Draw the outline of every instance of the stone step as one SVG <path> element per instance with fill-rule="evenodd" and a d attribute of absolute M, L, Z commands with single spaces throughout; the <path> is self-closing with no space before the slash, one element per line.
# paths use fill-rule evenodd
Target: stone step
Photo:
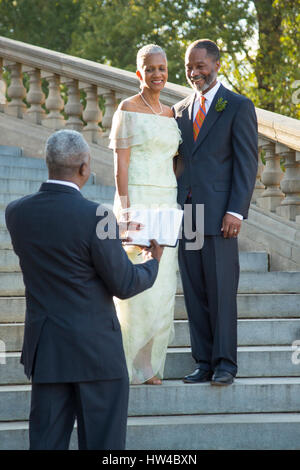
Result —
<path fill-rule="evenodd" d="M 162 386 L 156 387 L 150 387 L 146 385 L 135 385 L 130 387 L 129 405 L 128 416 L 191 415 L 201 414 L 206 415 L 212 414 L 251 413 L 258 413 L 299 412 L 300 378 L 287 378 L 268 378 L 236 379 L 233 385 L 221 391 L 219 387 L 212 387 L 209 382 L 201 384 L 185 384 L 181 381 L 164 380 Z M 5 385 L 0 387 L 0 422 L 29 420 L 31 385 Z"/>
<path fill-rule="evenodd" d="M 33 181 L 37 181 L 41 184 L 48 179 L 48 172 L 47 168 L 29 168 L 25 166 L 5 166 L 1 165 L 1 158 L 0 160 L 0 179 L 13 179 L 11 180 L 19 179 Z M 90 177 L 86 184 L 88 185 L 95 184 L 96 178 L 95 173 L 91 173 Z"/>
<path fill-rule="evenodd" d="M 14 146 L 9 146 L 1 145 L 0 148 L 0 158 L 4 156 L 19 157 L 23 156 L 23 152 L 22 148 Z"/>
<path fill-rule="evenodd" d="M 0 249 L 0 272 L 19 272 L 20 270 L 19 259 L 12 249 Z"/>
<path fill-rule="evenodd" d="M 292 346 L 238 346 L 238 377 L 286 377 L 288 376 L 295 377 L 300 377 L 300 348 L 296 348 Z M 173 347 L 168 349 L 164 373 L 165 379 L 179 379 L 195 370 L 195 362 L 192 357 L 190 348 L 177 348 Z"/>
<path fill-rule="evenodd" d="M 0 296 L 24 296 L 25 294 L 23 281 L 23 277 L 21 272 L 0 272 Z"/>
<path fill-rule="evenodd" d="M 175 416 L 129 417 L 128 422 L 128 427 L 126 445 L 127 450 L 215 450 L 299 450 L 300 413 L 249 413 L 247 414 L 229 414 Z M 28 422 L 24 421 L 17 422 L 6 422 L 0 423 L 0 450 L 27 450 L 29 445 L 28 436 Z M 75 427 L 71 437 L 70 447 L 71 451 L 77 449 L 77 433 Z M 147 464 L 155 464 L 158 456 L 152 455 L 150 451 L 147 454 Z M 186 457 L 191 465 L 197 462 L 196 456 Z M 196 461 L 189 460 L 191 458 L 196 459 Z"/>
<path fill-rule="evenodd" d="M 262 272 L 267 271 L 267 254 L 263 252 L 259 253 L 254 252 L 252 253 L 240 252 L 240 267 L 241 271 L 246 272 L 251 272 L 254 268 L 256 259 L 257 261 L 258 271 Z M 13 271 L 20 271 L 18 258 L 12 250 L 4 250 L 0 248 L 0 271 L 4 271 L 8 272 Z M 0 211 L 0 223 L 5 223 L 4 218 L 4 211 Z"/>
<path fill-rule="evenodd" d="M 241 346 L 289 346 L 295 341 L 300 339 L 300 319 L 273 319 L 261 320 L 262 319 L 243 320 L 239 319 L 238 322 L 238 344 Z M 23 322 L 17 323 L 0 323 L 0 340 L 5 341 L 6 352 L 14 352 L 21 351 L 23 342 L 24 326 Z M 175 327 L 175 336 L 170 346 L 175 347 L 190 347 L 189 325 L 187 320 L 177 320 L 174 325 Z"/>
<path fill-rule="evenodd" d="M 10 179 L 0 178 L 0 189 L 2 195 L 7 193 L 20 195 L 19 196 L 35 193 L 39 190 L 41 183 L 40 181 L 32 181 L 20 179 Z M 92 198 L 99 198 L 113 200 L 115 188 L 111 186 L 95 185 L 87 185 L 82 188 L 82 193 L 85 197 Z"/>
<path fill-rule="evenodd" d="M 238 314 L 239 318 L 272 318 L 287 319 L 300 318 L 300 295 L 298 294 L 238 294 L 237 300 L 238 306 Z M 0 297 L 0 323 L 6 323 L 23 322 L 25 313 L 25 297 Z M 186 312 L 182 313 L 183 295 L 176 296 L 175 313 L 175 320 L 181 320 L 186 319 Z"/>
<path fill-rule="evenodd" d="M 278 346 L 291 345 L 293 341 L 300 340 L 300 319 L 238 319 L 238 344 L 241 346 Z M 175 336 L 170 346 L 179 347 L 185 347 L 190 346 L 190 342 L 189 325 L 187 320 L 177 320 L 174 322 Z M 1 335 L 1 323 L 0 325 L 0 338 L 8 338 L 5 333 Z M 11 333 L 11 337 L 19 337 L 17 333 Z"/>
<path fill-rule="evenodd" d="M 103 186 L 103 197 L 90 197 L 87 193 L 86 195 L 86 191 L 90 186 L 86 188 L 83 188 L 82 193 L 84 197 L 99 204 L 104 204 L 108 206 L 110 208 L 112 208 L 113 200 L 113 196 L 115 189 L 114 187 L 107 186 Z M 23 195 L 19 194 L 7 193 L 2 193 L 0 188 L 0 206 L 2 209 L 6 207 L 10 202 L 20 198 Z M 3 225 L 0 229 L 4 229 Z"/>
<path fill-rule="evenodd" d="M 257 294 L 253 293 L 251 294 L 238 294 L 237 298 L 238 314 L 239 318 L 296 318 L 300 317 L 300 294 L 275 294 L 273 293 L 269 294 L 265 293 Z M 176 320 L 182 320 L 187 319 L 187 315 L 184 298 L 183 294 L 178 294 L 176 297 L 174 316 Z"/>
<path fill-rule="evenodd" d="M 278 413 L 264 414 L 231 414 L 227 415 L 221 414 L 212 415 L 133 417 L 128 419 L 128 428 L 126 450 L 182 450 L 186 449 L 193 450 L 248 450 L 264 450 L 271 449 L 294 450 L 299 449 L 300 419 L 300 413 Z M 76 445 L 75 432 L 72 436 L 72 446 Z M 149 455 L 150 458 L 156 457 Z"/>
<path fill-rule="evenodd" d="M 2 167 L 7 167 L 16 168 L 20 167 L 22 168 L 43 170 L 47 170 L 47 166 L 45 160 L 41 158 L 26 157 L 2 156 L 0 154 L 0 174 L 1 172 Z"/>
<path fill-rule="evenodd" d="M 0 249 L 12 249 L 11 239 L 9 234 L 6 228 L 4 228 L 0 223 Z"/>
<path fill-rule="evenodd" d="M 267 252 L 261 251 L 254 252 L 246 251 L 240 251 L 239 253 L 240 271 L 255 272 L 267 272 L 269 269 L 269 256 Z"/>
<path fill-rule="evenodd" d="M 300 293 L 300 272 L 269 272 L 263 273 L 241 272 L 238 292 L 241 293 L 255 294 L 262 293 Z M 24 295 L 24 288 L 22 276 L 20 272 L 0 272 L 0 296 L 17 296 Z M 180 278 L 178 277 L 178 285 L 177 292 L 178 294 L 182 293 Z"/>
<path fill-rule="evenodd" d="M 19 323 L 24 322 L 25 317 L 25 313 L 26 303 L 25 297 L 0 297 L 0 323 Z"/>
<path fill-rule="evenodd" d="M 296 364 L 300 359 L 300 349 L 290 346 L 238 346 L 238 377 L 300 377 L 300 364 Z M 195 370 L 195 363 L 192 357 L 190 348 L 173 348 L 168 349 L 166 360 L 164 375 L 164 379 L 180 379 Z M 24 374 L 23 367 L 20 363 L 21 352 L 7 352 L 1 360 L 6 363 L 0 365 L 0 385 L 19 384 L 27 384 L 28 380 Z"/>
<path fill-rule="evenodd" d="M 296 271 L 274 271 L 270 272 L 241 272 L 238 290 L 239 293 L 255 294 L 264 293 L 272 293 L 276 294 L 281 293 L 300 293 L 300 272 Z M 182 282 L 179 276 L 178 281 L 177 294 L 183 294 Z"/>
<path fill-rule="evenodd" d="M 102 197 L 88 197 L 90 196 L 85 194 L 85 188 L 83 188 L 82 192 L 83 196 L 91 201 L 97 202 L 99 204 L 104 204 L 108 205 L 109 208 L 112 208 L 113 200 L 113 196 L 111 199 L 110 188 L 107 192 L 107 196 L 105 193 Z M 0 206 L 2 209 L 6 207 L 11 201 L 15 201 L 17 199 L 21 199 L 19 198 L 23 196 L 21 194 L 17 194 L 1 193 L 0 191 Z M 4 226 L 0 226 L 0 230 L 3 230 Z M 105 186 L 105 188 L 109 188 L 112 186 Z"/>

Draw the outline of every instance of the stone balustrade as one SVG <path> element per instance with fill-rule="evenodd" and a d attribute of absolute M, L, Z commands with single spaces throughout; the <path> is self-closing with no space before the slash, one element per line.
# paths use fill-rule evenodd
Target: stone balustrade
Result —
<path fill-rule="evenodd" d="M 266 164 L 262 167 L 260 162 L 254 195 L 257 206 L 275 213 L 280 216 L 288 220 L 300 223 L 300 123 L 298 120 L 256 108 L 258 121 L 259 139 L 259 153 L 263 153 L 263 157 Z"/>
<path fill-rule="evenodd" d="M 19 118 L 27 119 L 34 123 L 55 130 L 66 128 L 82 131 L 88 141 L 95 143 L 106 143 L 112 122 L 112 118 L 119 101 L 137 93 L 139 89 L 139 82 L 135 74 L 130 72 L 37 47 L 2 37 L 0 37 L 0 68 L 2 73 L 5 69 L 9 74 L 10 81 L 6 94 L 8 101 L 1 104 L 0 111 Z M 162 93 L 161 99 L 165 104 L 172 105 L 192 91 L 184 87 L 172 84 L 168 84 Z M 48 91 L 47 98 L 43 90 L 42 83 L 47 85 Z M 27 79 L 28 91 L 23 84 L 25 74 Z M 67 102 L 63 100 L 62 91 L 67 97 Z"/>
<path fill-rule="evenodd" d="M 55 130 L 66 127 L 82 132 L 87 140 L 94 144 L 107 145 L 113 115 L 119 101 L 138 92 L 140 85 L 135 74 L 127 71 L 12 40 L 0 36 L 0 112 Z M 252 202 L 262 209 L 272 212 L 288 220 L 300 223 L 300 124 L 298 120 L 256 108 L 259 133 L 259 154 L 263 156 L 263 161 L 259 158 L 257 178 Z M 171 106 L 192 92 L 188 87 L 168 83 L 161 95 L 162 102 Z"/>

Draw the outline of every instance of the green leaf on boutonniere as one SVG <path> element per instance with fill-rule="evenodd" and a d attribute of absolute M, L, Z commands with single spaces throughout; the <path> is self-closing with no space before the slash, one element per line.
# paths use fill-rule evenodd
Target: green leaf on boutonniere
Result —
<path fill-rule="evenodd" d="M 223 99 L 224 98 L 220 97 L 217 102 L 215 106 L 215 109 L 218 113 L 219 112 L 223 111 L 226 107 L 227 103 L 228 103 L 227 100 L 223 100 Z"/>

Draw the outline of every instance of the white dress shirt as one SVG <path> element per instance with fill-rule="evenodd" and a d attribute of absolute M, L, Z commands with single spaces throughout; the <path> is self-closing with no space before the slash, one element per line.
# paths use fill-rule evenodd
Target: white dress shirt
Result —
<path fill-rule="evenodd" d="M 49 183 L 60 184 L 72 187 L 80 191 L 80 189 L 75 183 L 67 181 L 61 180 L 48 179 L 46 182 Z"/>
<path fill-rule="evenodd" d="M 211 104 L 221 84 L 221 83 L 217 81 L 215 86 L 210 90 L 203 95 L 205 98 L 205 103 L 206 115 L 209 110 Z M 193 120 L 195 120 L 195 118 L 199 109 L 200 103 L 200 99 L 202 95 L 202 93 L 198 91 L 196 93 L 196 98 L 194 103 L 193 114 Z"/>
<path fill-rule="evenodd" d="M 205 106 L 206 114 L 208 113 L 209 109 L 214 98 L 221 84 L 221 83 L 217 81 L 215 86 L 203 95 L 205 98 Z M 196 98 L 194 103 L 193 112 L 193 120 L 195 120 L 195 118 L 199 109 L 200 103 L 200 99 L 202 95 L 202 93 L 198 91 L 196 93 Z M 243 216 L 237 213 L 228 211 L 227 213 L 228 213 L 236 217 L 241 220 L 243 220 Z"/>

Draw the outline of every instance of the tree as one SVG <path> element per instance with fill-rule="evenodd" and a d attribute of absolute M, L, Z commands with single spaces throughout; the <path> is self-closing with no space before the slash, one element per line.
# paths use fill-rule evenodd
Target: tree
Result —
<path fill-rule="evenodd" d="M 298 59 L 300 27 L 300 7 L 299 0 L 256 0 L 252 2 L 235 0 L 141 0 L 137 1 L 111 0 L 83 0 L 82 9 L 78 28 L 73 34 L 71 52 L 76 55 L 130 70 L 135 71 L 135 58 L 138 48 L 147 43 L 153 42 L 162 46 L 166 51 L 169 63 L 169 80 L 181 84 L 186 84 L 183 62 L 186 48 L 189 43 L 198 38 L 207 37 L 218 43 L 222 54 L 222 64 L 221 73 L 234 91 L 247 95 L 254 101 L 255 105 L 273 111 L 300 118 L 300 107 L 292 103 L 293 82 L 300 77 Z"/>
<path fill-rule="evenodd" d="M 255 21 L 246 2 L 233 0 L 226 1 L 212 0 L 196 0 L 192 1 L 182 0 L 92 0 L 84 0 L 78 28 L 73 34 L 73 38 L 71 50 L 74 54 L 96 61 L 108 63 L 117 67 L 135 71 L 135 59 L 138 48 L 145 44 L 153 42 L 161 46 L 166 50 L 168 58 L 170 80 L 181 84 L 186 83 L 183 65 L 184 55 L 187 45 L 198 37 L 209 37 L 214 40 L 222 41 L 227 53 L 236 53 L 241 52 L 243 44 L 252 37 Z"/>
<path fill-rule="evenodd" d="M 137 51 L 140 47 L 148 43 L 156 43 L 164 48 L 168 56 L 169 80 L 181 84 L 186 84 L 184 65 L 184 54 L 189 43 L 199 38 L 210 38 L 220 46 L 222 58 L 221 77 L 235 91 L 249 96 L 257 107 L 300 118 L 300 105 L 292 102 L 292 97 L 295 92 L 293 86 L 300 77 L 298 58 L 300 46 L 300 0 L 175 0 L 47 0 L 0 0 L 0 34 L 30 43 L 132 71 L 136 70 L 135 59 Z"/>
<path fill-rule="evenodd" d="M 67 52 L 71 45 L 71 38 L 72 32 L 76 29 L 81 9 L 82 0 L 0 0 L 0 35 L 10 38 L 61 52 Z"/>

